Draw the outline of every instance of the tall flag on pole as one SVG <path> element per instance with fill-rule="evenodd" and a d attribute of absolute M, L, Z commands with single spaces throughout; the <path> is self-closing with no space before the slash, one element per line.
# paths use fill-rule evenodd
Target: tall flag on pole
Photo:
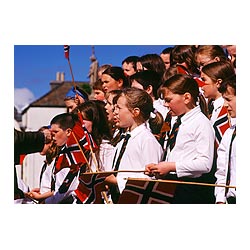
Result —
<path fill-rule="evenodd" d="M 64 50 L 65 58 L 68 59 L 69 59 L 69 52 L 70 46 L 68 45 L 64 45 Z"/>

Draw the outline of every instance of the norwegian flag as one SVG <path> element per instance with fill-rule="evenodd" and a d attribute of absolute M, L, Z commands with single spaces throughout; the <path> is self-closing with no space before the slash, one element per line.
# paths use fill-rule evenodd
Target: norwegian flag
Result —
<path fill-rule="evenodd" d="M 58 193 L 66 193 L 68 190 L 75 177 L 77 176 L 81 166 L 80 164 L 75 164 L 70 166 L 70 170 L 64 180 L 58 191 L 60 192 Z"/>
<path fill-rule="evenodd" d="M 101 192 L 106 190 L 106 189 L 103 182 L 110 173 L 106 172 L 98 173 L 94 172 L 96 173 L 84 173 L 80 175 L 79 180 L 80 182 L 77 189 L 74 191 L 75 193 L 82 203 L 87 204 L 102 204 L 103 202 Z"/>
<path fill-rule="evenodd" d="M 56 159 L 55 172 L 59 172 L 62 168 L 69 167 L 76 164 L 82 164 L 80 165 L 86 164 L 86 158 L 89 159 L 89 156 L 91 148 L 94 150 L 98 147 L 97 146 L 93 140 L 91 135 L 90 135 L 85 127 L 81 121 L 77 121 L 75 125 L 72 130 L 72 132 L 65 145 L 60 151 L 57 160 Z M 79 147 L 80 144 L 81 150 Z"/>
<path fill-rule="evenodd" d="M 215 134 L 216 146 L 218 149 L 218 146 L 221 140 L 223 135 L 225 132 L 230 126 L 230 125 L 227 113 L 227 107 L 225 106 L 224 105 L 221 109 L 219 114 L 216 120 L 213 125 L 214 131 L 215 129 Z"/>
<path fill-rule="evenodd" d="M 183 74 L 188 75 L 193 77 L 193 78 L 197 83 L 199 87 L 201 87 L 205 85 L 205 82 L 201 80 L 201 78 L 197 76 L 192 76 L 188 71 L 183 65 L 177 65 L 177 70 L 179 74 Z"/>
<path fill-rule="evenodd" d="M 142 179 L 140 180 L 138 179 L 128 178 L 125 188 L 121 194 L 121 195 L 119 199 L 118 204 L 171 204 L 173 201 L 173 199 L 176 187 L 177 184 L 173 183 L 163 182 L 159 182 Z"/>
<path fill-rule="evenodd" d="M 188 71 L 185 66 L 181 65 L 177 65 L 176 68 L 177 66 L 177 72 L 180 74 L 190 75 Z"/>
<path fill-rule="evenodd" d="M 64 54 L 66 59 L 69 59 L 69 54 L 70 46 L 68 45 L 64 45 Z"/>

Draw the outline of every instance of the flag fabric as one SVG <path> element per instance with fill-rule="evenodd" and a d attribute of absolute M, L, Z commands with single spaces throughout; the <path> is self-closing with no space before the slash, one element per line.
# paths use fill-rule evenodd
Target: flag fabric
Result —
<path fill-rule="evenodd" d="M 193 77 L 193 78 L 197 83 L 199 87 L 201 87 L 205 85 L 205 82 L 201 80 L 201 78 L 195 75 L 190 74 L 186 68 L 182 65 L 177 65 L 177 71 L 179 74 L 183 74 L 188 75 L 192 77 Z"/>
<path fill-rule="evenodd" d="M 98 173 L 94 172 L 96 173 L 84 173 L 79 176 L 79 180 L 80 182 L 78 188 L 74 191 L 77 196 L 82 203 L 87 204 L 103 204 L 103 198 L 101 192 L 106 191 L 103 181 L 104 183 L 105 178 L 111 173 L 100 172 L 102 173 Z"/>
<path fill-rule="evenodd" d="M 91 135 L 88 132 L 84 125 L 81 121 L 77 121 L 75 125 L 72 130 L 72 132 L 67 141 L 65 145 L 60 151 L 58 156 L 56 160 L 55 169 L 56 172 L 60 171 L 63 168 L 68 167 L 75 164 L 87 164 L 86 159 L 87 157 L 87 161 L 89 159 L 90 151 L 91 149 L 96 150 L 97 146 L 93 140 Z M 79 144 L 80 146 L 82 148 L 79 148 Z M 76 136 L 77 142 L 75 139 Z"/>
<path fill-rule="evenodd" d="M 221 140 L 223 135 L 225 132 L 230 126 L 230 124 L 228 118 L 227 107 L 225 106 L 224 105 L 221 109 L 219 114 L 216 120 L 213 125 L 213 126 L 215 132 L 216 146 L 217 148 Z"/>
<path fill-rule="evenodd" d="M 120 198 L 119 199 L 118 204 L 171 204 L 173 201 L 173 199 L 176 187 L 177 184 L 173 183 L 165 182 L 160 182 L 144 179 L 138 179 L 128 178 L 125 188 L 121 194 Z"/>
<path fill-rule="evenodd" d="M 70 170 L 64 180 L 58 191 L 60 194 L 65 193 L 67 192 L 71 184 L 76 176 L 77 176 L 81 166 L 80 164 L 74 164 L 70 166 Z"/>
<path fill-rule="evenodd" d="M 68 45 L 64 45 L 64 54 L 66 59 L 69 59 L 69 54 L 70 46 Z"/>

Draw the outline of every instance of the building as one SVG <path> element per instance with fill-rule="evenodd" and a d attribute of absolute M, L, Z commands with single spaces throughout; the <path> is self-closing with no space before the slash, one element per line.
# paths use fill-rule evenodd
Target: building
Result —
<path fill-rule="evenodd" d="M 74 86 L 72 81 L 64 81 L 64 73 L 58 71 L 56 75 L 56 80 L 50 82 L 51 90 L 47 93 L 38 99 L 33 102 L 26 108 L 22 112 L 22 118 L 21 127 L 26 131 L 36 131 L 41 127 L 45 125 L 49 125 L 52 118 L 57 115 L 61 113 L 67 112 L 64 102 L 64 98 L 66 94 L 72 86 Z M 19 170 L 17 166 L 17 173 L 30 188 L 39 187 L 39 178 L 42 165 L 45 158 L 38 153 L 34 153 L 26 156 L 23 162 L 23 165 Z M 81 86 L 86 84 L 89 85 L 89 82 L 82 82 L 78 81 L 74 83 L 78 86 Z"/>

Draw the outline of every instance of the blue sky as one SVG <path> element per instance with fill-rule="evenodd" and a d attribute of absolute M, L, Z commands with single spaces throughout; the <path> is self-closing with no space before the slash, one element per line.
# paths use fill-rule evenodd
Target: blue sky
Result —
<path fill-rule="evenodd" d="M 30 100 L 36 99 L 47 93 L 50 89 L 49 82 L 56 79 L 56 72 L 65 72 L 65 80 L 72 80 L 68 63 L 64 56 L 64 50 L 63 45 L 14 45 L 14 76 L 15 98 L 15 102 L 26 104 L 24 91 L 27 95 L 28 90 L 31 92 L 29 96 Z M 171 45 L 95 45 L 94 48 L 96 57 L 100 65 L 108 63 L 114 66 L 121 66 L 122 60 L 129 56 L 134 55 L 141 56 L 150 53 L 155 53 L 159 54 L 162 50 Z M 75 81 L 88 81 L 88 75 L 90 64 L 90 58 L 92 51 L 91 45 L 70 45 L 70 60 Z"/>

